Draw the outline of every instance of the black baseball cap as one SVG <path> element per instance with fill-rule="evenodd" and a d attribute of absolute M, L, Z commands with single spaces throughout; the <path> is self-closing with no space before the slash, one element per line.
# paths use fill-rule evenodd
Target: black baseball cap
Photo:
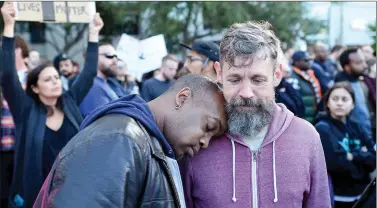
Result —
<path fill-rule="evenodd" d="M 53 63 L 54 63 L 54 67 L 59 70 L 59 65 L 61 61 L 64 61 L 70 59 L 66 53 L 62 53 L 55 57 Z"/>
<path fill-rule="evenodd" d="M 307 52 L 303 51 L 296 51 L 292 56 L 292 62 L 294 63 L 301 60 L 312 60 L 312 59 Z"/>
<path fill-rule="evenodd" d="M 183 43 L 179 43 L 182 44 L 180 45 L 190 50 L 196 51 L 197 52 L 208 57 L 210 61 L 211 60 L 214 61 L 219 61 L 219 55 L 220 57 L 219 50 L 219 45 L 211 41 L 200 41 L 200 40 L 194 42 L 191 47 Z"/>

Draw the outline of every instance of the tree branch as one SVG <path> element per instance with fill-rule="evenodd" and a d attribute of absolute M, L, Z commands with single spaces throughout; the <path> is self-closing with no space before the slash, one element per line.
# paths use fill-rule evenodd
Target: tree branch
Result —
<path fill-rule="evenodd" d="M 67 45 L 69 41 L 68 40 L 68 36 L 72 35 L 71 34 L 70 30 L 71 31 L 72 24 L 71 26 L 69 23 L 65 23 L 67 24 L 63 25 L 63 27 L 65 31 L 64 41 L 64 45 L 65 45 L 64 49 L 67 53 L 67 50 L 65 50 Z"/>
<path fill-rule="evenodd" d="M 84 33 L 88 26 L 88 24 L 83 24 L 83 25 L 79 30 L 76 35 L 76 36 L 73 40 L 66 44 L 64 48 L 66 52 L 67 50 L 67 53 L 70 49 L 74 45 L 81 39 Z"/>
<path fill-rule="evenodd" d="M 56 40 L 52 41 L 46 38 L 46 42 L 52 46 L 58 53 L 61 53 L 61 50 L 58 45 L 54 44 L 56 43 Z M 55 39 L 54 37 L 53 39 Z"/>
<path fill-rule="evenodd" d="M 77 55 L 77 54 L 83 51 L 83 47 L 79 47 L 79 48 L 70 54 L 72 58 L 73 57 Z"/>
<path fill-rule="evenodd" d="M 198 35 L 197 33 L 198 31 L 198 26 L 199 26 L 197 22 L 198 16 L 200 9 L 199 10 L 200 6 L 199 4 L 195 9 L 196 9 L 196 14 L 194 14 L 194 18 L 193 23 L 195 27 L 194 32 L 194 37 Z M 200 2 L 199 3 L 200 5 Z"/>
<path fill-rule="evenodd" d="M 61 53 L 61 48 L 59 46 L 58 41 L 57 41 L 55 36 L 54 34 L 54 30 L 50 30 L 50 34 L 52 41 L 47 38 L 46 37 L 46 42 L 50 44 L 58 53 Z"/>
<path fill-rule="evenodd" d="M 46 24 L 46 30 L 52 32 L 56 33 L 58 35 L 63 39 L 65 36 L 59 29 L 50 27 L 52 25 Z M 56 25 L 58 24 L 53 24 Z"/>
<path fill-rule="evenodd" d="M 188 29 L 191 19 L 193 6 L 193 2 L 186 2 L 188 5 L 188 14 L 186 18 L 186 21 L 182 29 L 183 29 L 184 33 L 183 34 L 183 42 L 186 42 L 188 39 Z"/>

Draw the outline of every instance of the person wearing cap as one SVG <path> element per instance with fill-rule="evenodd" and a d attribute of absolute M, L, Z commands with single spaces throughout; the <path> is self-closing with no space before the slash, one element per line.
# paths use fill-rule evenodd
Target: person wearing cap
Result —
<path fill-rule="evenodd" d="M 70 87 L 77 76 L 77 71 L 76 73 L 74 67 L 74 63 L 73 61 L 67 54 L 63 53 L 56 57 L 54 64 L 55 64 L 58 70 L 61 75 L 62 85 L 64 90 L 68 91 Z"/>
<path fill-rule="evenodd" d="M 216 43 L 209 41 L 195 41 L 191 47 L 185 44 L 181 43 L 182 46 L 190 50 L 187 56 L 186 60 L 184 64 L 184 69 L 192 74 L 199 74 L 205 76 L 209 78 L 213 81 L 217 81 L 216 72 L 214 67 L 214 63 L 219 60 L 219 47 Z"/>
<path fill-rule="evenodd" d="M 296 51 L 292 57 L 293 70 L 290 78 L 287 79 L 288 82 L 292 84 L 293 88 L 295 88 L 300 94 L 304 102 L 305 108 L 305 113 L 303 119 L 307 120 L 308 122 L 313 123 L 315 118 L 316 113 L 316 109 L 318 104 L 322 98 L 322 91 L 320 83 L 316 76 L 314 71 L 310 67 L 310 63 L 312 59 L 307 52 L 301 51 Z"/>

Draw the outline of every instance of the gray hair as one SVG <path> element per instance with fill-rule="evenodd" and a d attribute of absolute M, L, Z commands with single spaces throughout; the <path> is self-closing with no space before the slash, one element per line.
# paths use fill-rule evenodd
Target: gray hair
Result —
<path fill-rule="evenodd" d="M 280 40 L 276 37 L 274 33 L 271 29 L 271 24 L 265 21 L 259 22 L 253 21 L 249 21 L 244 23 L 236 23 L 232 25 L 226 32 L 220 44 L 220 62 L 223 66 L 224 60 L 231 66 L 239 67 L 237 66 L 248 66 L 252 64 L 253 60 L 256 56 L 260 59 L 266 59 L 269 57 L 277 64 L 279 56 L 283 54 L 281 49 Z M 238 64 L 235 63 L 236 56 L 242 58 L 242 63 Z"/>

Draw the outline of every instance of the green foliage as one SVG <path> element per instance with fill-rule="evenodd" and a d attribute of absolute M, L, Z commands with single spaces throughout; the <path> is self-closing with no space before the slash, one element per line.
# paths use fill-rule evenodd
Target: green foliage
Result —
<path fill-rule="evenodd" d="M 302 2 L 217 2 L 208 1 L 204 2 L 166 2 L 162 3 L 158 2 L 149 3 L 145 8 L 154 11 L 150 17 L 150 24 L 146 36 L 156 35 L 161 33 L 165 34 L 165 38 L 173 45 L 168 45 L 169 49 L 175 51 L 179 51 L 179 46 L 178 42 L 184 42 L 189 43 L 198 38 L 215 34 L 228 27 L 235 22 L 243 22 L 249 20 L 264 20 L 271 23 L 275 32 L 279 38 L 289 46 L 292 46 L 299 35 L 300 30 L 306 35 L 315 34 L 324 27 L 324 22 L 312 19 L 305 18 L 306 11 Z M 199 33 L 201 25 L 195 23 L 200 17 L 202 11 L 204 25 L 209 27 L 203 34 Z M 190 24 L 194 24 L 192 32 L 189 32 Z"/>
<path fill-rule="evenodd" d="M 269 22 L 273 25 L 273 29 L 279 38 L 290 47 L 295 43 L 297 37 L 305 38 L 306 35 L 315 34 L 325 27 L 324 22 L 314 19 L 305 18 L 306 12 L 303 2 L 233 2 L 209 1 L 199 2 L 195 1 L 183 2 L 97 2 L 96 3 L 97 12 L 101 14 L 105 24 L 101 32 L 104 41 L 110 41 L 114 35 L 119 35 L 123 33 L 129 33 L 136 23 L 139 27 L 139 35 L 136 37 L 142 39 L 155 35 L 164 34 L 169 52 L 177 52 L 181 50 L 178 42 L 184 42 L 190 44 L 193 40 L 207 36 L 217 34 L 225 29 L 235 22 L 243 22 L 249 20 L 264 20 Z M 82 30 L 84 26 L 72 26 L 72 24 L 62 24 L 64 31 L 69 32 L 66 36 L 73 36 L 65 38 L 70 46 L 75 45 L 70 42 L 77 40 L 76 36 L 69 31 L 78 30 Z M 0 28 L 2 22 L 2 18 L 0 18 Z M 63 50 L 70 50 L 66 46 Z"/>
<path fill-rule="evenodd" d="M 141 3 L 133 2 L 102 2 L 96 1 L 96 9 L 100 14 L 105 24 L 101 32 L 104 41 L 111 42 L 111 38 L 115 35 L 119 35 L 123 33 L 128 32 L 130 25 L 130 21 L 127 19 L 134 17 L 141 14 Z"/>

